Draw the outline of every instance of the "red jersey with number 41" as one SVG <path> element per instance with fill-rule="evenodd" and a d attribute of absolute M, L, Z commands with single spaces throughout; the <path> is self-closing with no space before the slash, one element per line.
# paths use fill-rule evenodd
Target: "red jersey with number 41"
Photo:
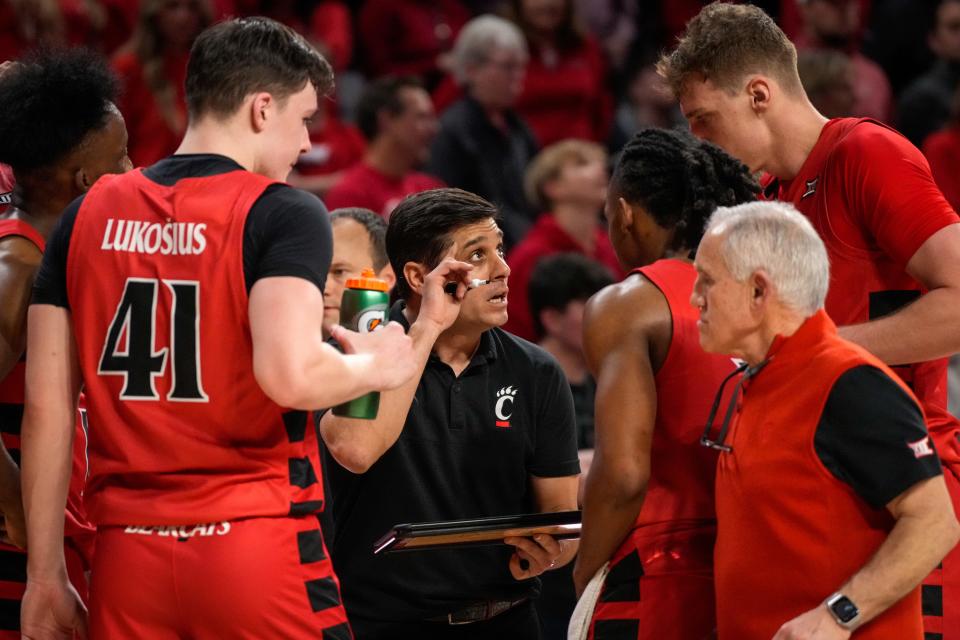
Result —
<path fill-rule="evenodd" d="M 926 159 L 908 140 L 894 130 L 869 119 L 844 118 L 829 120 L 795 179 L 771 183 L 764 194 L 791 203 L 810 220 L 825 244 L 830 261 L 831 278 L 825 308 L 832 320 L 840 326 L 860 323 L 886 316 L 919 298 L 925 290 L 906 270 L 907 263 L 926 240 L 946 226 L 960 221 L 934 182 Z M 891 367 L 920 399 L 939 455 L 945 463 L 960 464 L 960 446 L 957 441 L 960 425 L 946 410 L 946 358 Z"/>
<path fill-rule="evenodd" d="M 98 525 L 150 525 L 206 523 L 247 517 L 297 515 L 319 511 L 323 496 L 315 430 L 306 428 L 306 413 L 286 411 L 265 396 L 254 378 L 243 259 L 244 224 L 251 207 L 272 181 L 242 170 L 211 176 L 183 178 L 170 187 L 155 183 L 138 171 L 102 177 L 86 195 L 75 219 L 67 261 L 67 292 L 90 416 L 90 475 L 86 498 L 90 519 Z"/>

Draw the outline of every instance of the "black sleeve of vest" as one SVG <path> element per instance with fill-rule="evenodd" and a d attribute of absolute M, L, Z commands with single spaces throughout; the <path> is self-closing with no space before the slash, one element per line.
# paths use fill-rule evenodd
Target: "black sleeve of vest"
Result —
<path fill-rule="evenodd" d="M 539 364 L 537 391 L 539 407 L 536 425 L 534 457 L 529 470 L 532 475 L 539 477 L 560 477 L 580 474 L 580 469 L 576 433 L 576 416 L 570 387 L 560 367 L 551 359 Z"/>
<path fill-rule="evenodd" d="M 269 186 L 252 206 L 246 221 L 244 231 L 243 261 L 246 286 L 248 293 L 258 279 L 267 277 L 290 276 L 299 277 L 312 282 L 322 291 L 332 258 L 332 233 L 326 208 L 317 196 L 283 184 Z"/>
<path fill-rule="evenodd" d="M 921 410 L 902 388 L 877 367 L 863 365 L 847 371 L 834 384 L 823 411 L 814 440 L 816 453 L 826 468 L 838 479 L 848 484 L 872 507 L 880 509 L 918 482 L 942 474 L 940 462 L 925 426 Z"/>
<path fill-rule="evenodd" d="M 80 196 L 71 203 L 64 211 L 53 232 L 47 240 L 41 265 L 34 283 L 32 298 L 32 304 L 48 304 L 70 309 L 67 294 L 67 277 L 66 268 L 71 236 L 76 218 L 84 197 Z"/>

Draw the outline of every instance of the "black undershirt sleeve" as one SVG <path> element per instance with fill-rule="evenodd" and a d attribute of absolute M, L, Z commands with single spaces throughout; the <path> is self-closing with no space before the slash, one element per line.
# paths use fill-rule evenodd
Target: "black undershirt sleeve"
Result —
<path fill-rule="evenodd" d="M 875 366 L 864 365 L 851 369 L 840 376 L 832 388 L 819 422 L 814 441 L 816 453 L 826 468 L 838 479 L 848 484 L 872 507 L 880 509 L 918 482 L 942 474 L 940 462 L 926 428 L 920 408 L 896 382 Z"/>
<path fill-rule="evenodd" d="M 32 298 L 32 304 L 49 304 L 69 309 L 69 304 L 67 296 L 67 279 L 66 268 L 71 236 L 76 218 L 84 197 L 80 196 L 67 207 L 50 236 L 47 240 L 41 265 L 34 283 Z"/>
<path fill-rule="evenodd" d="M 332 258 L 332 233 L 326 208 L 316 196 L 283 184 L 269 186 L 251 208 L 244 227 L 243 263 L 246 286 L 248 293 L 258 279 L 269 277 L 288 276 L 300 277 L 314 283 L 322 292 Z"/>

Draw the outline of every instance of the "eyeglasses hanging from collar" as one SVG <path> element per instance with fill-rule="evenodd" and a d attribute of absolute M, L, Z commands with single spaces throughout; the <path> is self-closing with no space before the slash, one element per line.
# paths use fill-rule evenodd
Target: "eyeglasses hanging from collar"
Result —
<path fill-rule="evenodd" d="M 728 453 L 733 451 L 733 447 L 724 443 L 726 439 L 743 384 L 750 378 L 756 375 L 765 367 L 769 360 L 769 358 L 752 367 L 745 363 L 741 365 L 723 380 L 714 400 L 707 420 L 707 424 L 700 439 L 700 445 Z M 730 380 L 740 373 L 744 373 L 735 386 L 724 417 L 721 427 L 715 440 L 710 438 L 710 434 L 713 429 L 714 421 L 722 399 L 725 387 Z"/>

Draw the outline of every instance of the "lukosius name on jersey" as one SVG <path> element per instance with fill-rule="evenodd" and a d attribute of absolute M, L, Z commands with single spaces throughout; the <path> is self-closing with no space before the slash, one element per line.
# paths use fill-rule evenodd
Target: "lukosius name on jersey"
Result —
<path fill-rule="evenodd" d="M 206 223 L 182 222 L 149 223 L 145 221 L 127 220 L 108 218 L 101 248 L 103 250 L 149 254 L 174 255 L 191 255 L 203 253 L 207 245 L 204 233 L 207 227 Z"/>

